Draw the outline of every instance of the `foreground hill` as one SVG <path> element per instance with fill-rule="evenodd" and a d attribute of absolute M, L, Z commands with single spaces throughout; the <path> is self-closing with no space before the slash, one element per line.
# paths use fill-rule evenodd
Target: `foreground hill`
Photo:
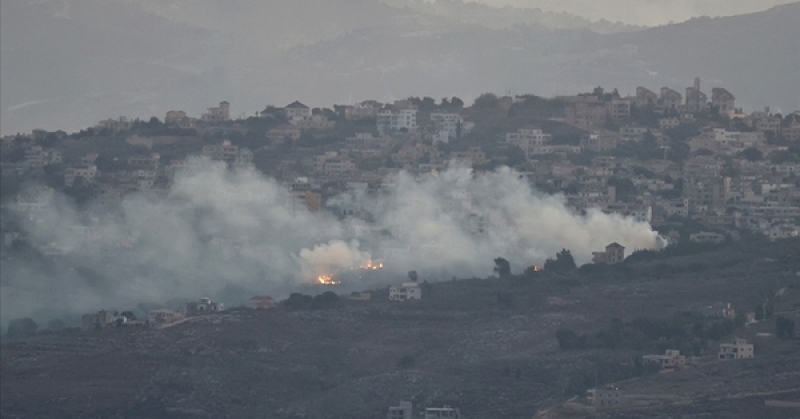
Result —
<path fill-rule="evenodd" d="M 799 320 L 800 282 L 780 261 L 721 248 L 700 254 L 632 263 L 606 273 L 560 276 L 543 274 L 535 279 L 474 279 L 424 285 L 423 301 L 390 304 L 385 290 L 375 292 L 371 301 L 340 301 L 335 308 L 320 310 L 293 310 L 288 307 L 264 311 L 237 309 L 224 314 L 205 316 L 163 330 L 117 328 L 4 341 L 0 355 L 3 418 L 37 417 L 46 418 L 97 417 L 153 418 L 252 417 L 378 418 L 400 400 L 412 400 L 417 406 L 456 405 L 466 417 L 530 418 L 538 410 L 546 411 L 587 386 L 612 382 L 658 400 L 666 400 L 623 417 L 646 417 L 667 412 L 685 417 L 778 417 L 782 413 L 763 406 L 766 399 L 800 397 L 800 341 L 757 338 L 756 333 L 773 331 L 772 319 L 719 338 L 725 341 L 735 336 L 751 339 L 756 345 L 756 359 L 723 363 L 715 360 L 717 339 L 698 344 L 699 357 L 692 368 L 665 375 L 649 375 L 634 362 L 641 354 L 656 351 L 659 339 L 637 349 L 626 344 L 614 347 L 561 351 L 555 333 L 562 328 L 589 333 L 639 317 L 666 318 L 686 311 L 711 316 L 728 301 L 743 312 L 779 287 L 787 288 L 774 303 L 774 313 Z"/>

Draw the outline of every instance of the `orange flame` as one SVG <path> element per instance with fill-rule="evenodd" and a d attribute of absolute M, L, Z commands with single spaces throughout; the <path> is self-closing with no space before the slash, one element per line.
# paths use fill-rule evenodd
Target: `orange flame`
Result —
<path fill-rule="evenodd" d="M 359 267 L 359 269 L 366 270 L 377 270 L 385 268 L 383 262 L 380 262 L 376 263 L 371 260 L 369 260 L 363 265 Z"/>
<path fill-rule="evenodd" d="M 332 275 L 327 274 L 323 274 L 318 276 L 317 280 L 320 285 L 324 285 L 329 286 L 336 285 L 340 284 L 340 281 L 335 280 L 332 276 Z"/>

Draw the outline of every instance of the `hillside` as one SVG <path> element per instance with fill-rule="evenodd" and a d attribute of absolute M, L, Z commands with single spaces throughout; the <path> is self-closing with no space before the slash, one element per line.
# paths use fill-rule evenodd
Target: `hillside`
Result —
<path fill-rule="evenodd" d="M 411 400 L 418 406 L 457 405 L 465 418 L 529 418 L 536 412 L 556 405 L 595 383 L 617 383 L 624 388 L 668 401 L 617 417 L 651 417 L 654 412 L 669 412 L 687 417 L 776 417 L 782 412 L 763 408 L 765 399 L 798 397 L 799 341 L 756 337 L 756 333 L 774 331 L 773 319 L 733 332 L 756 343 L 756 359 L 724 363 L 715 360 L 716 345 L 733 337 L 706 338 L 694 348 L 700 356 L 692 367 L 669 374 L 650 375 L 631 360 L 675 342 L 662 338 L 633 347 L 624 343 L 615 349 L 599 347 L 567 351 L 559 350 L 556 331 L 563 328 L 592 334 L 604 327 L 642 317 L 665 319 L 688 312 L 719 322 L 717 310 L 729 302 L 742 311 L 750 310 L 763 294 L 772 295 L 776 286 L 788 288 L 775 303 L 775 313 L 797 319 L 800 287 L 781 264 L 741 250 L 722 248 L 700 254 L 629 263 L 609 275 L 543 275 L 533 280 L 470 279 L 424 284 L 422 301 L 388 303 L 386 288 L 373 293 L 371 301 L 339 301 L 334 308 L 315 310 L 293 309 L 289 305 L 265 311 L 242 309 L 197 318 L 162 330 L 131 327 L 53 334 L 2 342 L 2 417 L 105 417 L 148 418 L 255 417 L 378 418 L 401 400 Z"/>

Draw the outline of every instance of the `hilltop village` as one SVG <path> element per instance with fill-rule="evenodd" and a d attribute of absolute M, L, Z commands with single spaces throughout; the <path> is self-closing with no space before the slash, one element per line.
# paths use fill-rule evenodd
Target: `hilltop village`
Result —
<path fill-rule="evenodd" d="M 364 209 L 333 198 L 345 194 L 379 194 L 391 188 L 392 175 L 401 171 L 417 176 L 442 173 L 453 165 L 470 167 L 475 177 L 506 165 L 539 192 L 561 195 L 577 215 L 597 210 L 647 223 L 668 240 L 664 249 L 640 250 L 620 241 L 595 250 L 591 263 L 578 266 L 567 248 L 541 264 L 514 273 L 508 260 L 497 254 L 491 277 L 435 280 L 411 271 L 390 285 L 344 293 L 337 279 L 328 275 L 283 299 L 257 294 L 241 305 L 202 296 L 132 307 L 84 307 L 84 315 L 73 324 L 57 318 L 42 328 L 29 318 L 11 320 L 0 352 L 2 417 L 160 417 L 391 418 L 472 418 L 651 417 L 662 413 L 677 417 L 783 417 L 800 407 L 800 354 L 796 326 L 800 316 L 800 111 L 784 115 L 765 110 L 744 114 L 729 91 L 714 87 L 708 96 L 697 79 L 683 94 L 671 88 L 637 88 L 634 97 L 599 88 L 573 96 L 552 97 L 480 95 L 470 107 L 458 98 L 410 98 L 389 103 L 368 102 L 313 109 L 298 101 L 279 107 L 270 106 L 250 117 L 231 118 L 231 104 L 223 101 L 196 119 L 177 109 L 147 120 L 110 119 L 76 133 L 35 131 L 2 138 L 3 262 L 25 258 L 62 263 L 71 251 L 56 245 L 31 250 L 30 237 L 10 213 L 36 221 L 62 192 L 87 214 L 84 224 L 64 227 L 81 242 L 103 251 L 136 247 L 133 237 L 94 234 L 95 213 L 113 214 L 130 194 L 166 195 L 181 170 L 253 168 L 279 182 L 292 197 L 283 204 L 293 212 L 328 212 L 337 217 L 366 217 Z M 357 273 L 382 273 L 383 261 L 368 261 Z M 468 227 L 478 233 L 489 227 L 479 218 Z M 97 273 L 82 272 L 88 282 L 103 284 Z M 222 243 L 215 251 L 231 251 L 237 243 Z"/>
<path fill-rule="evenodd" d="M 295 198 L 285 205 L 313 211 L 332 211 L 342 216 L 359 216 L 360 208 L 328 206 L 328 199 L 343 193 L 375 194 L 388 187 L 386 177 L 401 170 L 417 175 L 444 171 L 451 164 L 467 164 L 478 174 L 504 165 L 514 168 L 541 192 L 562 194 L 577 212 L 593 208 L 647 222 L 675 241 L 720 242 L 736 227 L 775 239 L 797 236 L 800 231 L 800 177 L 800 112 L 781 115 L 766 109 L 746 114 L 736 107 L 736 97 L 723 88 L 713 88 L 709 98 L 698 79 L 682 93 L 665 86 L 657 93 L 645 87 L 637 87 L 635 97 L 595 88 L 594 92 L 548 99 L 530 95 L 504 98 L 484 93 L 469 108 L 458 98 L 436 100 L 414 97 L 385 104 L 374 101 L 312 109 L 298 101 L 282 107 L 269 106 L 252 117 L 231 119 L 231 103 L 222 102 L 196 119 L 181 111 L 168 111 L 163 119 L 154 117 L 149 120 L 111 119 L 75 133 L 37 131 L 2 138 L 2 196 L 4 208 L 33 214 L 52 199 L 52 190 L 65 192 L 82 205 L 90 203 L 113 208 L 130 192 L 166 193 L 177 170 L 221 163 L 231 167 L 253 167 L 283 183 Z M 669 223 L 677 218 L 692 221 L 697 228 L 683 235 Z M 12 226 L 3 226 L 4 246 L 25 238 Z M 37 181 L 48 188 L 20 188 Z"/>

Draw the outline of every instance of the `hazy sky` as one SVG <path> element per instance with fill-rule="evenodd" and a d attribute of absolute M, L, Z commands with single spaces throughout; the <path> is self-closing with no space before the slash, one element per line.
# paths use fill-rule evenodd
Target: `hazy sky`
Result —
<path fill-rule="evenodd" d="M 779 4 L 794 3 L 788 0 L 476 0 L 476 2 L 497 6 L 509 5 L 519 7 L 540 8 L 547 11 L 564 11 L 595 20 L 605 19 L 611 21 L 619 21 L 630 24 L 643 25 L 657 25 L 683 21 L 696 16 L 725 16 L 763 11 Z"/>

